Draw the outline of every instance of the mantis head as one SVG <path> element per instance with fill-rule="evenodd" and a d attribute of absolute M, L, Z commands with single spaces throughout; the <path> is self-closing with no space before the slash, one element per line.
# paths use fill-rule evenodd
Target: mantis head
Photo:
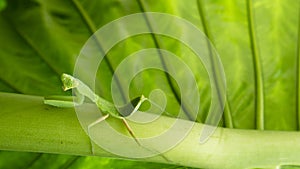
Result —
<path fill-rule="evenodd" d="M 78 80 L 72 76 L 67 74 L 63 73 L 61 77 L 61 80 L 63 84 L 63 90 L 66 91 L 73 88 L 76 88 L 79 84 Z"/>

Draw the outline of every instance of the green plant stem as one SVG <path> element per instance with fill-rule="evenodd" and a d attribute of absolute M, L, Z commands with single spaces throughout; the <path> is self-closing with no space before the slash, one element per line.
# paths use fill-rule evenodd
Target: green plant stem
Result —
<path fill-rule="evenodd" d="M 299 14 L 298 21 L 298 31 L 297 48 L 296 65 L 296 70 L 297 68 L 296 77 L 296 107 L 297 123 L 297 129 L 300 130 L 300 107 L 299 109 L 300 103 L 300 76 L 299 78 L 300 74 L 300 0 L 299 2 L 299 12 L 298 16 Z"/>
<path fill-rule="evenodd" d="M 256 128 L 260 130 L 264 130 L 264 90 L 262 74 L 262 70 L 260 60 L 259 51 L 257 43 L 256 35 L 255 31 L 254 18 L 253 7 L 252 0 L 247 0 L 247 11 L 248 17 L 249 33 L 251 45 L 252 54 L 253 58 L 254 78 L 255 82 L 255 102 L 256 122 Z"/>
<path fill-rule="evenodd" d="M 275 167 L 281 164 L 300 165 L 300 132 L 261 131 L 218 128 L 208 141 L 203 144 L 199 144 L 199 136 L 204 124 L 196 123 L 185 139 L 175 147 L 169 151 L 163 154 L 168 160 L 168 161 L 160 156 L 139 160 L 166 163 L 195 167 L 208 168 L 236 169 L 247 168 L 258 168 Z M 0 150 L 24 151 L 62 154 L 83 155 L 93 155 L 90 141 L 88 137 L 81 127 L 72 108 L 56 108 L 43 104 L 43 97 L 14 94 L 4 93 L 0 93 L 0 116 Z M 136 133 L 143 132 L 155 132 L 163 130 L 167 130 L 166 126 L 172 122 L 171 118 L 161 116 L 160 121 L 155 127 L 149 127 L 145 124 L 138 128 L 134 124 L 130 124 Z M 98 148 L 94 149 L 94 155 L 105 157 L 111 157 L 122 158 Z M 116 146 L 127 146 L 120 143 L 116 140 Z"/>

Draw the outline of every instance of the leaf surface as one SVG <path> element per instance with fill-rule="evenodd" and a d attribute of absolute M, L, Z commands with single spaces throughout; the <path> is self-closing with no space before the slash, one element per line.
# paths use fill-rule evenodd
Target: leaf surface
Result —
<path fill-rule="evenodd" d="M 214 1 L 204 0 L 193 1 L 171 0 L 156 2 L 146 0 L 134 1 L 94 1 L 84 0 L 52 1 L 30 0 L 26 1 L 18 0 L 0 1 L 0 27 L 1 32 L 0 51 L 0 91 L 38 95 L 70 95 L 71 93 L 61 91 L 60 73 L 73 73 L 74 66 L 81 49 L 88 38 L 99 28 L 110 22 L 123 16 L 139 12 L 161 12 L 171 14 L 185 19 L 189 21 L 206 34 L 218 52 L 222 62 L 226 76 L 227 86 L 226 94 L 227 98 L 225 113 L 229 114 L 234 128 L 256 129 L 259 115 L 263 117 L 262 122 L 266 130 L 297 130 L 299 126 L 299 25 L 299 4 L 292 0 L 282 1 L 260 0 L 252 1 L 251 9 L 252 13 L 248 10 L 248 1 L 235 0 L 231 1 L 218 0 Z M 211 93 L 209 78 L 204 66 L 190 49 L 174 39 L 162 36 L 146 34 L 128 38 L 115 46 L 108 52 L 97 73 L 95 90 L 100 95 L 111 101 L 111 79 L 114 72 L 123 59 L 137 51 L 148 48 L 162 48 L 175 54 L 186 63 L 195 75 L 200 95 L 200 106 L 197 121 L 204 122 L 210 107 Z M 118 160 L 114 159 L 90 157 L 80 157 L 60 155 L 9 152 L 1 151 L 0 156 L 0 168 L 38 168 L 46 165 L 50 168 L 80 168 L 107 167 L 116 168 L 123 166 L 129 168 L 136 166 L 143 168 L 169 168 L 174 166 Z M 154 88 L 159 88 L 165 91 L 168 101 L 166 109 L 169 112 L 177 112 L 181 104 L 186 104 L 180 99 L 180 92 L 174 79 L 170 81 L 164 72 L 150 70 L 142 73 L 133 79 L 130 89 L 130 98 L 143 94 L 147 96 Z M 122 87 L 122 76 L 118 76 L 119 82 L 119 94 L 125 93 Z M 226 117 L 223 123 L 229 128 Z M 147 64 L 141 60 L 136 64 Z M 260 78 L 262 86 L 256 84 Z M 178 68 L 178 74 L 183 73 Z M 257 114 L 258 106 L 261 111 Z M 264 103 L 260 107 L 257 103 Z M 171 28 L 166 25 L 165 29 Z M 255 66 L 256 62 L 260 69 Z"/>

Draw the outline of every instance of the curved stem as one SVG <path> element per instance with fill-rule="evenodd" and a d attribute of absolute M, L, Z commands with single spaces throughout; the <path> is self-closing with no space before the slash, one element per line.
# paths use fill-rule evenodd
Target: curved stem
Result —
<path fill-rule="evenodd" d="M 252 0 L 247 0 L 248 21 L 249 29 L 249 33 L 253 58 L 254 73 L 255 87 L 255 101 L 256 121 L 256 128 L 260 130 L 264 130 L 264 95 L 263 84 L 262 71 L 261 69 L 259 52 L 257 44 L 256 36 L 255 32 L 254 19 Z"/>
<path fill-rule="evenodd" d="M 192 129 L 180 143 L 170 150 L 162 154 L 165 158 L 158 156 L 139 160 L 146 161 L 174 164 L 193 167 L 218 169 L 263 168 L 277 167 L 280 165 L 300 165 L 300 132 L 292 132 L 266 131 L 230 129 L 218 128 L 208 141 L 203 144 L 199 144 L 199 134 L 204 125 L 200 123 L 195 123 Z M 0 104 L 1 108 L 0 113 L 0 135 L 0 150 L 24 151 L 80 155 L 92 155 L 89 138 L 83 130 L 78 122 L 74 109 L 70 108 L 57 108 L 43 104 L 43 97 L 4 93 L 0 93 Z M 134 123 L 129 123 L 136 133 L 159 133 L 168 129 L 168 126 L 173 124 L 174 119 L 166 117 L 160 117 L 154 128 L 149 124 L 138 125 Z M 125 158 L 110 153 L 98 147 L 94 147 L 95 155 L 106 157 Z M 125 146 L 116 138 L 113 143 L 118 147 Z M 87 105 L 86 112 L 91 111 Z M 111 121 L 115 123 L 122 123 L 119 121 Z M 191 123 L 188 120 L 183 123 Z"/>

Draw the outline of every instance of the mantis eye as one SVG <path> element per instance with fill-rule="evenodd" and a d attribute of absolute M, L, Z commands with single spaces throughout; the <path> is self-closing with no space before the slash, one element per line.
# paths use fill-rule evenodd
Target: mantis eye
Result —
<path fill-rule="evenodd" d="M 63 84 L 63 89 L 64 91 L 77 87 L 79 84 L 78 80 L 72 76 L 67 74 L 63 73 L 61 77 L 61 80 Z"/>

